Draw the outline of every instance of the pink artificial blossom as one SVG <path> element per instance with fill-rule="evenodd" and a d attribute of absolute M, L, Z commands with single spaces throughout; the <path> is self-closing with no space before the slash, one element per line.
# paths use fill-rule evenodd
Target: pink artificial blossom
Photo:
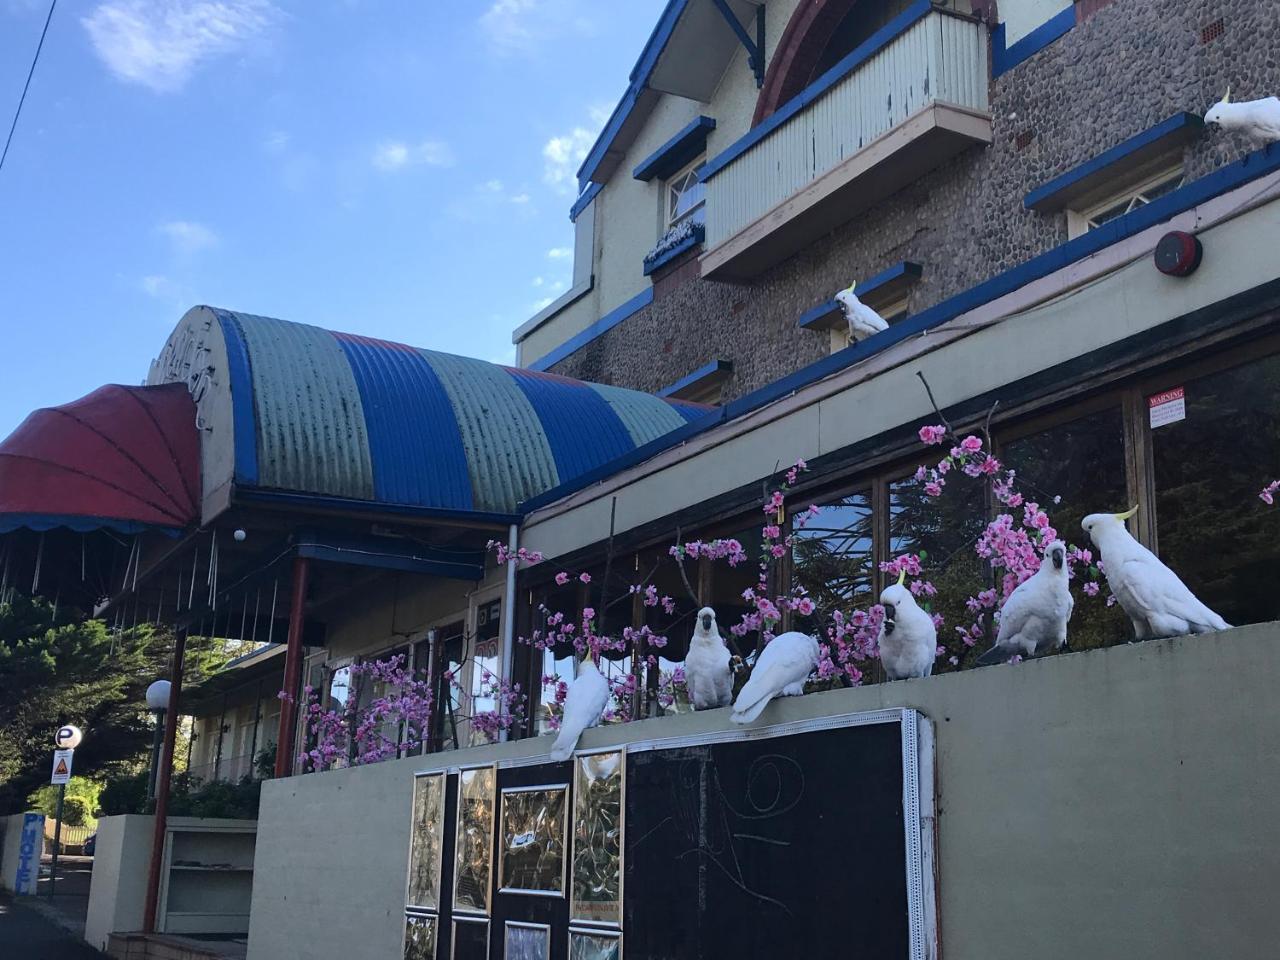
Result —
<path fill-rule="evenodd" d="M 919 433 L 920 440 L 927 445 L 935 445 L 941 443 L 946 437 L 946 428 L 939 425 L 929 425 L 920 428 Z"/>

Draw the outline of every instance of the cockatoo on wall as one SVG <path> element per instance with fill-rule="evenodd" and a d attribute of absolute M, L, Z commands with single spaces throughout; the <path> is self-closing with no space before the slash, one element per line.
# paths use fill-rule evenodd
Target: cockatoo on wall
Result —
<path fill-rule="evenodd" d="M 759 655 L 750 677 L 739 693 L 730 718 L 733 723 L 748 724 L 755 720 L 775 696 L 802 696 L 805 681 L 817 665 L 819 658 L 818 642 L 812 637 L 799 632 L 788 632 L 773 638 Z"/>
<path fill-rule="evenodd" d="M 719 633 L 714 610 L 708 606 L 698 611 L 696 624 L 685 661 L 686 688 L 690 701 L 696 710 L 712 709 L 728 705 L 732 700 L 732 674 L 730 668 L 731 654 Z"/>
<path fill-rule="evenodd" d="M 1015 655 L 1026 657 L 1039 656 L 1064 648 L 1067 637 L 1067 625 L 1072 613 L 1074 601 L 1070 592 L 1065 543 L 1055 540 L 1046 548 L 1039 570 L 1013 591 L 1001 610 L 999 627 L 995 644 L 977 660 L 978 664 L 984 665 L 1002 662 Z"/>
<path fill-rule="evenodd" d="M 1099 550 L 1107 581 L 1119 604 L 1132 621 L 1137 639 L 1186 635 L 1229 629 L 1230 625 L 1198 599 L 1173 572 L 1128 532 L 1124 523 L 1139 510 L 1136 506 L 1124 514 L 1090 514 L 1083 519 L 1082 527 Z"/>
<path fill-rule="evenodd" d="M 1273 96 L 1257 100 L 1235 103 L 1230 102 L 1230 88 L 1223 99 L 1212 106 L 1204 116 L 1204 124 L 1215 125 L 1225 130 L 1238 131 L 1256 144 L 1269 144 L 1280 140 L 1280 98 Z"/>
<path fill-rule="evenodd" d="M 840 305 L 848 325 L 851 339 L 855 342 L 859 342 L 888 329 L 888 323 L 873 309 L 862 302 L 854 292 L 857 284 L 856 280 L 851 286 L 837 293 L 835 299 Z"/>
<path fill-rule="evenodd" d="M 930 676 L 937 653 L 936 629 L 931 615 L 919 607 L 909 588 L 904 585 L 905 575 L 903 570 L 897 583 L 886 588 L 879 597 L 885 612 L 878 640 L 880 658 L 889 680 Z"/>
<path fill-rule="evenodd" d="M 610 692 L 608 682 L 600 672 L 592 656 L 589 652 L 579 666 L 577 676 L 569 686 L 564 705 L 559 733 L 549 753 L 551 759 L 555 761 L 566 761 L 572 754 L 583 731 L 598 725 L 609 699 Z"/>

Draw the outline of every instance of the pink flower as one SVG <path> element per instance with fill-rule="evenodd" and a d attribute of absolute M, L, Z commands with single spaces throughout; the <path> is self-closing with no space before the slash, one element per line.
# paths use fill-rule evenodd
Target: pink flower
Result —
<path fill-rule="evenodd" d="M 1099 584 L 1095 581 L 1094 581 L 1084 583 L 1083 588 L 1086 595 L 1090 597 L 1095 597 L 1098 595 L 1100 588 Z"/>
<path fill-rule="evenodd" d="M 943 426 L 937 425 L 931 425 L 920 428 L 918 436 L 922 442 L 928 445 L 935 445 L 941 443 L 946 435 L 946 430 Z"/>
<path fill-rule="evenodd" d="M 567 584 L 570 578 L 568 573 L 563 571 L 556 574 L 555 579 L 556 584 L 560 586 Z"/>
<path fill-rule="evenodd" d="M 1280 480 L 1272 480 L 1259 494 L 1259 498 L 1268 505 L 1272 505 L 1274 503 L 1276 491 L 1280 489 Z"/>
<path fill-rule="evenodd" d="M 924 489 L 925 494 L 930 497 L 937 497 L 941 495 L 943 488 L 938 482 L 931 481 L 925 484 Z"/>
<path fill-rule="evenodd" d="M 982 440 L 975 436 L 971 435 L 966 437 L 961 441 L 960 448 L 964 453 L 971 454 L 979 452 L 982 447 Z"/>
<path fill-rule="evenodd" d="M 771 540 L 778 539 L 781 535 L 780 527 L 776 525 L 766 525 L 763 529 L 763 535 L 766 539 Z"/>
<path fill-rule="evenodd" d="M 588 584 L 591 582 L 591 578 L 589 574 L 585 572 L 580 574 L 578 579 L 584 584 Z"/>
<path fill-rule="evenodd" d="M 813 613 L 815 608 L 811 599 L 806 597 L 799 600 L 795 605 L 796 611 L 805 616 L 809 616 Z"/>

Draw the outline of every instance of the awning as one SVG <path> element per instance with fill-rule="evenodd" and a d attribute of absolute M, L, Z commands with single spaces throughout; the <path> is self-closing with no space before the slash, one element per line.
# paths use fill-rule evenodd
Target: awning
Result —
<path fill-rule="evenodd" d="M 0 534 L 23 528 L 42 531 L 63 527 L 82 532 L 106 528 L 126 533 L 157 529 L 175 532 L 196 522 L 199 516 L 200 450 L 195 406 L 185 385 L 175 384 L 144 387 L 107 385 L 72 403 L 34 411 L 0 446 Z"/>

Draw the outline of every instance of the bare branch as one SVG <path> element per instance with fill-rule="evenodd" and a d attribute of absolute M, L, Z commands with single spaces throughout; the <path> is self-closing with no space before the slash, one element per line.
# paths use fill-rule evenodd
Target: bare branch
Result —
<path fill-rule="evenodd" d="M 597 633 L 602 636 L 606 636 L 606 619 L 609 608 L 608 597 L 611 570 L 614 557 L 614 545 L 617 496 L 614 496 L 611 503 L 609 538 L 607 544 L 606 562 L 601 590 L 599 618 Z"/>
<path fill-rule="evenodd" d="M 942 423 L 951 437 L 956 438 L 955 432 L 950 422 L 944 415 L 939 407 L 932 391 L 931 387 L 922 371 L 917 370 L 916 374 L 919 378 L 924 386 L 935 413 Z"/>
<path fill-rule="evenodd" d="M 675 558 L 682 582 L 695 609 L 700 608 L 700 600 L 696 592 L 692 587 L 683 563 L 683 544 L 681 532 L 679 525 L 676 530 L 676 547 Z"/>

